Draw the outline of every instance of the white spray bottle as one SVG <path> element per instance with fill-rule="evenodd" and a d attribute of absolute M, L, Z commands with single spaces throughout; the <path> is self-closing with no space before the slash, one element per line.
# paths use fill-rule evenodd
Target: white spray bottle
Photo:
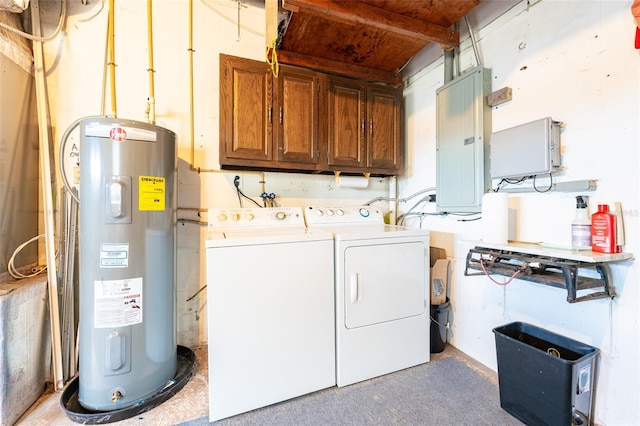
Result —
<path fill-rule="evenodd" d="M 591 220 L 589 216 L 585 199 L 587 197 L 580 196 L 576 196 L 576 209 L 575 216 L 571 224 L 571 244 L 573 249 L 582 250 L 590 250 L 592 246 L 591 243 Z"/>

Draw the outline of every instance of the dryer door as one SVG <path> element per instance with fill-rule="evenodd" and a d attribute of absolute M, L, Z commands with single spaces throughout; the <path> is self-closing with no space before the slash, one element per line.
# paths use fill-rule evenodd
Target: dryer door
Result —
<path fill-rule="evenodd" d="M 425 312 L 428 298 L 428 252 L 423 242 L 411 242 L 379 244 L 363 246 L 348 246 L 343 253 L 344 274 L 342 287 L 345 318 L 345 326 L 351 329 L 423 314 Z"/>

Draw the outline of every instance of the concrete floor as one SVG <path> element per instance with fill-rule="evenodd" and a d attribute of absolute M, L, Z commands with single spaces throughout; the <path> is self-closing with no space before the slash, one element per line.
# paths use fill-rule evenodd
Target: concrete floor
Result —
<path fill-rule="evenodd" d="M 178 393 L 163 403 L 152 409 L 135 417 L 118 422 L 109 423 L 115 425 L 173 425 L 181 423 L 208 415 L 208 375 L 207 346 L 193 349 L 197 363 L 195 372 L 189 381 Z M 61 391 L 55 392 L 49 386 L 44 394 L 37 401 L 20 419 L 16 425 L 66 426 L 78 424 L 68 418 L 60 405 Z"/>
<path fill-rule="evenodd" d="M 197 362 L 196 370 L 190 380 L 177 394 L 158 406 L 138 416 L 118 422 L 109 423 L 115 425 L 174 425 L 208 416 L 208 375 L 207 346 L 194 349 Z M 60 406 L 61 391 L 55 392 L 49 387 L 45 392 L 27 412 L 18 420 L 17 425 L 69 426 L 79 424 L 70 420 Z M 446 345 L 445 351 L 431 356 L 432 361 L 447 357 L 454 356 L 497 385 L 498 378 L 497 374 L 450 345 Z"/>

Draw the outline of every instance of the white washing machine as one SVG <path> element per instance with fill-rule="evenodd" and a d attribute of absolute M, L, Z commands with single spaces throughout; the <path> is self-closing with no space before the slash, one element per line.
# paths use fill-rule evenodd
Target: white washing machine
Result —
<path fill-rule="evenodd" d="M 317 230 L 306 230 L 302 208 L 256 208 L 252 209 L 218 209 L 209 211 L 209 231 L 206 241 L 206 265 L 208 320 L 209 420 L 215 421 L 335 385 L 335 328 L 333 266 L 333 239 L 330 233 Z"/>
<path fill-rule="evenodd" d="M 376 208 L 367 206 L 351 208 L 306 207 L 305 217 L 308 228 L 328 230 L 334 235 L 336 303 L 336 374 L 338 386 L 344 386 L 427 362 L 430 358 L 429 231 L 384 224 L 382 212 Z"/>

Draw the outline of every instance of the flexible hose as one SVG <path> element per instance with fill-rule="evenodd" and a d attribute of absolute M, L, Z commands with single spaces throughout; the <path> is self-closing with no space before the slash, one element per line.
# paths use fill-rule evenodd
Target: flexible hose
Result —
<path fill-rule="evenodd" d="M 64 151 L 66 146 L 67 140 L 73 130 L 79 125 L 81 121 L 92 117 L 85 117 L 78 119 L 71 124 L 64 133 L 61 138 L 59 152 L 59 165 L 61 177 L 65 188 L 66 188 L 71 196 L 76 202 L 80 202 L 79 198 L 72 189 L 74 189 L 69 182 L 66 173 L 64 165 Z"/>
<path fill-rule="evenodd" d="M 32 41 L 42 42 L 46 42 L 51 40 L 58 36 L 58 35 L 62 29 L 66 16 L 66 0 L 61 0 L 61 10 L 58 24 L 56 28 L 52 34 L 47 36 L 42 37 L 33 35 L 19 30 L 3 23 L 0 23 L 0 27 L 15 34 Z"/>

